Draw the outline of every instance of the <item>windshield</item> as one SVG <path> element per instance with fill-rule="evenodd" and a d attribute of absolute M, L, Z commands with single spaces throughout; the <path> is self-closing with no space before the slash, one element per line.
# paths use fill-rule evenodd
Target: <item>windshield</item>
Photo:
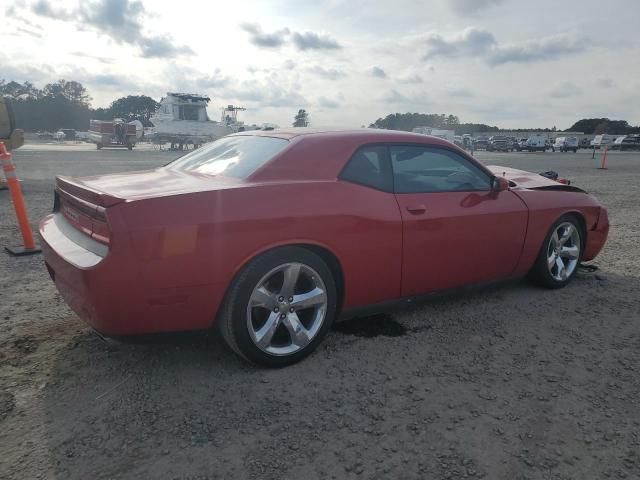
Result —
<path fill-rule="evenodd" d="M 243 135 L 239 136 L 224 137 L 186 155 L 169 164 L 167 168 L 210 175 L 220 175 L 239 178 L 246 178 L 287 146 L 289 141 L 279 138 Z"/>

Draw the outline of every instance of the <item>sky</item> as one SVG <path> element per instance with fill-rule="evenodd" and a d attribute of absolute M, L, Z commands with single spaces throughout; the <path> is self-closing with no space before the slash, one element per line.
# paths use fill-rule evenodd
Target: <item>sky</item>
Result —
<path fill-rule="evenodd" d="M 169 90 L 210 95 L 209 116 L 217 121 L 224 105 L 233 104 L 248 108 L 239 115 L 244 122 L 290 125 L 298 108 L 307 109 L 312 126 L 345 126 L 358 127 L 395 112 L 443 113 L 457 115 L 462 122 L 477 122 L 508 128 L 547 127 L 567 128 L 580 118 L 607 117 L 640 125 L 640 2 L 636 0 L 537 0 L 313 0 L 162 1 L 158 0 L 0 0 L 0 13 L 4 13 L 4 24 L 0 32 L 0 79 L 32 82 L 38 87 L 61 78 L 80 81 L 88 88 L 94 107 L 106 106 L 120 96 L 146 94 L 158 100 Z"/>

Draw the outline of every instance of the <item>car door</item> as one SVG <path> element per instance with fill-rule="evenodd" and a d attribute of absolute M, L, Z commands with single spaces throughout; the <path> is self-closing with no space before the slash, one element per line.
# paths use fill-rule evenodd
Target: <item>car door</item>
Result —
<path fill-rule="evenodd" d="M 389 145 L 389 151 L 394 179 L 394 190 L 401 212 L 403 223 L 402 295 L 408 296 L 506 277 L 512 273 L 518 262 L 524 243 L 528 214 L 526 205 L 510 190 L 499 192 L 491 190 L 492 177 L 484 168 L 459 153 L 444 147 L 413 145 Z"/>

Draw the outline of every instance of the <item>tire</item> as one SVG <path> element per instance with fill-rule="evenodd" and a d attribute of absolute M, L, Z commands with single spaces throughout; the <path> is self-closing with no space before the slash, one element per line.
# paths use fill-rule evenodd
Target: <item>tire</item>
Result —
<path fill-rule="evenodd" d="M 265 253 L 251 260 L 232 281 L 218 316 L 218 327 L 224 340 L 231 350 L 244 359 L 259 365 L 269 367 L 283 367 L 300 361 L 313 352 L 329 331 L 336 314 L 336 286 L 330 269 L 318 255 L 302 247 L 281 247 Z M 291 299 L 318 291 L 312 298 L 319 303 L 313 306 L 295 306 L 303 304 Z M 285 275 L 292 279 L 297 278 L 292 288 L 285 286 Z M 295 341 L 293 333 L 298 335 Z"/>
<path fill-rule="evenodd" d="M 129 151 L 132 151 L 133 150 L 133 146 L 132 145 L 128 145 L 128 147 L 127 147 Z"/>
<path fill-rule="evenodd" d="M 101 150 L 102 148 L 102 144 L 99 143 L 97 144 L 96 145 L 97 150 Z"/>
<path fill-rule="evenodd" d="M 581 224 L 575 215 L 568 214 L 561 217 L 555 222 L 546 236 L 542 246 L 530 273 L 530 278 L 539 285 L 551 289 L 563 288 L 568 284 L 576 273 L 582 256 L 584 245 L 584 232 Z M 557 242 L 556 238 L 561 242 L 565 234 L 569 235 L 563 243 Z M 571 227 L 571 234 L 568 233 L 567 227 Z M 563 263 L 561 268 L 558 262 Z"/>

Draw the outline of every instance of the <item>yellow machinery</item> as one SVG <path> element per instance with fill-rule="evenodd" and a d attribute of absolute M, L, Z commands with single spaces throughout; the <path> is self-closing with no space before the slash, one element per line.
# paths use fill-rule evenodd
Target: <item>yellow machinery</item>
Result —
<path fill-rule="evenodd" d="M 15 127 L 15 120 L 9 99 L 7 98 L 0 97 L 0 142 L 4 142 L 8 150 L 16 149 L 24 144 L 24 131 Z"/>

